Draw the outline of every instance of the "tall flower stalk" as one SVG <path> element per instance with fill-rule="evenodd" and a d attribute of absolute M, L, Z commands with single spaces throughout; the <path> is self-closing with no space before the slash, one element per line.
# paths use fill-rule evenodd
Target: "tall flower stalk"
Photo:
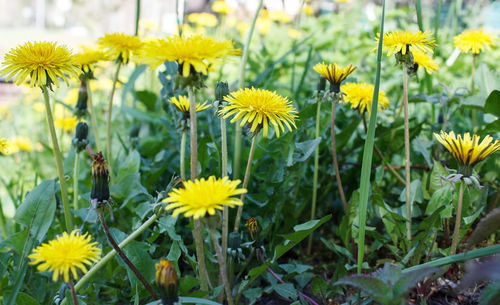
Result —
<path fill-rule="evenodd" d="M 113 178 L 112 163 L 112 148 L 111 127 L 112 115 L 113 99 L 116 88 L 116 86 L 118 79 L 120 70 L 122 63 L 120 59 L 117 63 L 115 73 L 113 79 L 112 87 L 108 101 L 107 115 L 106 126 L 106 147 L 107 159 L 110 163 L 109 171 L 110 169 L 110 177 Z"/>
<path fill-rule="evenodd" d="M 412 233 L 412 211 L 411 190 L 411 179 L 410 146 L 409 124 L 408 101 L 408 77 L 407 68 L 406 64 L 403 64 L 403 94 L 404 116 L 404 136 L 405 158 L 405 187 L 406 209 L 407 222 L 406 225 L 406 233 L 409 247 L 411 247 Z"/>
<path fill-rule="evenodd" d="M 88 131 L 88 125 L 84 122 L 79 122 L 75 129 L 75 135 L 72 141 L 72 143 L 75 149 L 75 155 L 73 179 L 73 206 L 76 211 L 79 208 L 78 203 L 78 199 L 79 183 L 78 179 L 79 173 L 78 169 L 79 165 L 79 158 L 80 152 L 84 150 L 89 142 L 87 139 Z"/>

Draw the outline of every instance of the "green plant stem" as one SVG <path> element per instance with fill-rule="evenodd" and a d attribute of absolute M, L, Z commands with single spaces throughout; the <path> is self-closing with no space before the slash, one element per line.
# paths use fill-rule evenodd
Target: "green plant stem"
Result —
<path fill-rule="evenodd" d="M 198 171 L 197 167 L 198 163 L 197 140 L 197 131 L 196 108 L 196 104 L 193 89 L 189 86 L 188 91 L 190 119 L 190 166 L 191 180 L 194 181 L 197 177 Z M 205 261 L 204 246 L 202 232 L 202 226 L 199 219 L 193 219 L 194 224 L 193 233 L 193 237 L 195 241 L 196 251 L 198 263 L 198 268 L 202 291 L 208 291 L 208 287 L 209 279 Z"/>
<path fill-rule="evenodd" d="M 476 71 L 476 67 L 478 58 L 478 54 L 473 54 L 472 61 L 471 81 L 470 90 L 471 95 L 474 95 L 475 88 L 474 77 Z M 477 113 L 476 109 L 472 109 L 471 113 L 472 119 L 472 123 L 474 131 L 475 129 L 476 131 L 478 127 L 477 122 Z"/>
<path fill-rule="evenodd" d="M 239 71 L 239 77 L 238 86 L 240 89 L 243 88 L 245 80 L 245 69 L 248 58 L 249 48 L 254 31 L 257 19 L 263 4 L 263 0 L 259 0 L 258 6 L 253 17 L 251 25 L 246 37 L 245 44 L 243 49 L 242 58 L 240 62 Z M 241 149 L 242 133 L 242 127 L 238 124 L 236 124 L 235 129 L 234 148 L 233 171 L 233 180 L 239 178 L 240 172 Z"/>
<path fill-rule="evenodd" d="M 0 228 L 2 231 L 2 235 L 4 239 L 8 237 L 7 233 L 6 224 L 6 218 L 4 213 L 3 210 L 1 200 L 0 202 Z"/>
<path fill-rule="evenodd" d="M 215 249 L 219 265 L 219 271 L 221 275 L 223 282 L 227 300 L 228 304 L 228 305 L 232 305 L 234 304 L 231 290 L 230 284 L 228 279 L 227 270 L 223 254 L 218 242 L 216 232 L 213 226 L 209 225 L 209 229 L 211 234 L 212 241 Z"/>
<path fill-rule="evenodd" d="M 181 179 L 186 180 L 185 167 L 185 158 L 186 142 L 186 138 L 187 130 L 185 129 L 183 129 L 181 134 L 180 153 L 180 173 Z"/>
<path fill-rule="evenodd" d="M 336 145 L 335 136 L 335 110 L 338 98 L 339 98 L 336 92 L 332 100 L 331 121 L 331 138 L 332 154 L 334 169 L 340 197 L 344 210 L 347 214 L 348 206 L 347 201 L 344 193 L 338 165 Z"/>
<path fill-rule="evenodd" d="M 253 160 L 256 147 L 257 138 L 258 134 L 253 134 L 252 139 L 251 147 L 250 150 L 247 164 L 245 174 L 242 188 L 247 189 L 248 184 L 250 176 L 251 169 L 252 163 Z M 237 214 L 235 220 L 234 228 L 233 232 L 238 232 L 241 219 L 242 215 L 243 207 L 244 205 L 238 207 Z M 240 198 L 243 203 L 244 203 L 245 195 L 247 194 L 242 194 Z"/>
<path fill-rule="evenodd" d="M 226 124 L 225 120 L 221 116 L 220 120 L 221 128 L 221 162 L 222 166 L 221 173 L 221 177 L 225 177 L 228 175 L 227 166 L 228 159 L 227 146 L 227 139 Z M 221 227 L 222 237 L 221 236 L 222 244 L 222 252 L 223 260 L 227 262 L 227 252 L 228 234 L 229 230 L 228 226 L 229 216 L 229 210 L 227 206 L 223 206 L 223 214 Z"/>
<path fill-rule="evenodd" d="M 98 131 L 96 116 L 96 114 L 92 99 L 92 92 L 90 86 L 90 81 L 89 81 L 86 87 L 87 87 L 88 103 L 88 107 L 90 115 L 91 123 L 94 135 L 95 143 L 96 141 L 97 152 L 101 152 L 102 148 Z"/>
<path fill-rule="evenodd" d="M 113 179 L 112 164 L 112 148 L 111 129 L 112 111 L 114 94 L 115 92 L 120 70 L 122 64 L 121 60 L 118 61 L 113 81 L 112 88 L 109 99 L 108 106 L 107 120 L 106 131 L 107 158 L 109 166 L 110 179 Z"/>
<path fill-rule="evenodd" d="M 140 17 L 141 5 L 141 0 L 136 0 L 136 12 L 135 29 L 135 36 L 138 36 L 139 26 Z"/>
<path fill-rule="evenodd" d="M 114 249 L 109 252 L 103 257 L 77 282 L 75 286 L 75 290 L 77 291 L 81 288 L 101 269 L 114 257 L 117 253 L 115 249 Z M 135 239 L 141 234 L 161 216 L 161 212 L 153 215 L 145 222 L 138 228 L 122 241 L 118 246 L 120 249 L 124 249 L 129 243 Z M 61 305 L 66 304 L 66 300 L 62 300 Z M 163 211 L 163 209 L 160 210 Z"/>
<path fill-rule="evenodd" d="M 73 182 L 73 206 L 74 210 L 77 210 L 78 208 L 78 191 L 79 185 L 78 176 L 79 156 L 79 154 L 77 150 L 75 149 L 74 165 Z"/>
<path fill-rule="evenodd" d="M 54 155 L 59 180 L 60 184 L 61 193 L 61 197 L 63 208 L 65 221 L 66 231 L 71 232 L 73 228 L 72 220 L 71 216 L 66 183 L 64 174 L 62 158 L 61 152 L 60 152 L 56 133 L 54 123 L 48 92 L 46 85 L 41 87 L 43 93 L 45 104 L 46 112 L 46 116 L 51 137 Z"/>
<path fill-rule="evenodd" d="M 358 243 L 357 266 L 357 274 L 361 273 L 364 256 L 366 223 L 368 204 L 368 200 L 370 192 L 370 179 L 373 150 L 377 116 L 378 112 L 378 99 L 380 84 L 381 65 L 384 27 L 385 9 L 385 0 L 384 0 L 382 6 L 382 13 L 380 29 L 380 36 L 377 53 L 376 72 L 375 82 L 369 121 L 366 139 L 363 150 L 363 159 L 361 173 L 359 208 L 358 219 L 359 226 Z"/>
<path fill-rule="evenodd" d="M 459 239 L 459 234 L 461 222 L 462 209 L 464 190 L 464 183 L 460 181 L 460 187 L 457 206 L 457 210 L 455 223 L 450 251 L 450 255 L 452 255 L 456 254 L 456 250 L 458 245 Z"/>
<path fill-rule="evenodd" d="M 110 233 L 105 221 L 103 214 L 101 210 L 97 209 L 97 213 L 102 226 L 104 232 L 108 240 L 114 249 L 125 263 L 135 275 L 137 278 L 143 285 L 150 294 L 155 300 L 159 299 L 152 287 L 145 279 L 143 275 L 140 272 L 124 253 L 116 242 Z"/>
<path fill-rule="evenodd" d="M 319 143 L 315 150 L 314 157 L 314 161 L 313 184 L 312 196 L 311 213 L 311 220 L 314 220 L 315 216 L 316 209 L 317 193 L 318 175 L 319 159 Z M 315 139 L 320 138 L 320 117 L 321 103 L 321 99 L 318 93 L 317 102 L 317 107 L 315 127 Z M 308 238 L 307 254 L 310 255 L 312 247 L 312 234 Z"/>
<path fill-rule="evenodd" d="M 70 272 L 69 277 L 70 277 L 69 280 L 68 284 L 70 288 L 72 296 L 73 302 L 74 305 L 78 305 L 78 301 L 75 289 L 74 287 L 73 278 L 72 274 Z"/>
<path fill-rule="evenodd" d="M 406 202 L 406 214 L 408 219 L 406 224 L 407 232 L 408 247 L 411 247 L 412 233 L 411 229 L 412 223 L 412 213 L 411 190 L 411 176 L 410 168 L 411 170 L 410 155 L 410 142 L 409 125 L 408 102 L 408 77 L 407 68 L 405 64 L 403 64 L 403 93 L 404 115 L 404 133 L 405 155 L 405 180 Z"/>

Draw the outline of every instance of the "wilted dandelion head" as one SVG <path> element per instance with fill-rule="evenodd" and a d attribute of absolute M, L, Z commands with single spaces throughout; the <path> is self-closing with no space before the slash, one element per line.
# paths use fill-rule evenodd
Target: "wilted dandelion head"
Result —
<path fill-rule="evenodd" d="M 351 104 L 351 108 L 358 109 L 360 113 L 364 113 L 366 109 L 370 114 L 371 106 L 373 101 L 374 85 L 365 83 L 347 83 L 341 86 L 341 91 L 344 95 L 344 102 Z M 380 111 L 388 107 L 390 103 L 383 90 L 379 90 L 378 103 L 378 108 Z"/>
<path fill-rule="evenodd" d="M 341 82 L 345 80 L 357 67 L 356 67 L 351 64 L 345 67 L 340 66 L 335 63 L 331 64 L 319 63 L 314 66 L 314 70 L 320 74 L 328 80 L 330 84 L 330 91 L 337 93 L 340 91 L 340 86 Z"/>
<path fill-rule="evenodd" d="M 438 65 L 436 61 L 428 54 L 419 50 L 413 50 L 412 53 L 413 53 L 414 63 L 415 64 L 419 66 L 424 67 L 426 71 L 430 74 L 434 71 L 438 72 Z"/>
<path fill-rule="evenodd" d="M 60 77 L 69 85 L 68 76 L 77 76 L 78 70 L 73 54 L 65 45 L 58 45 L 54 42 L 36 42 L 27 42 L 12 49 L 6 54 L 0 75 L 5 75 L 7 80 L 13 79 L 18 86 L 22 83 L 29 77 L 31 87 L 37 86 L 40 87 L 47 86 L 50 88 L 53 83 L 59 88 L 58 76 Z"/>
<path fill-rule="evenodd" d="M 82 48 L 82 51 L 81 51 L 75 55 L 75 60 L 76 62 L 84 73 L 89 73 L 93 72 L 94 67 L 98 62 L 102 61 L 106 61 L 110 59 L 109 54 L 102 50 L 98 49 L 86 48 Z"/>
<path fill-rule="evenodd" d="M 161 288 L 162 298 L 163 296 L 171 302 L 166 304 L 173 304 L 177 301 L 178 297 L 177 296 L 178 276 L 173 263 L 165 259 L 161 258 L 159 263 L 155 264 L 156 271 L 155 280 L 156 284 Z"/>
<path fill-rule="evenodd" d="M 230 123 L 236 122 L 241 119 L 240 125 L 243 126 L 247 123 L 251 125 L 250 132 L 256 131 L 258 127 L 263 129 L 263 136 L 266 138 L 270 123 L 274 128 L 277 136 L 280 137 L 280 131 L 285 132 L 284 124 L 291 132 L 292 126 L 296 128 L 295 121 L 297 112 L 289 99 L 281 96 L 274 92 L 262 89 L 249 88 L 245 88 L 232 93 L 224 98 L 228 103 L 218 112 L 225 118 L 234 115 Z"/>
<path fill-rule="evenodd" d="M 466 176 L 471 176 L 473 166 L 487 157 L 500 149 L 500 140 L 493 141 L 492 136 L 487 136 L 479 143 L 480 137 L 474 134 L 471 138 L 470 132 L 463 135 L 456 136 L 453 131 L 447 133 L 441 130 L 440 134 L 434 133 L 436 138 L 453 156 L 457 161 L 459 167 L 458 172 Z"/>
<path fill-rule="evenodd" d="M 430 31 L 423 32 L 419 31 L 414 32 L 412 31 L 401 30 L 394 32 L 388 33 L 384 33 L 383 40 L 383 50 L 388 50 L 387 56 L 401 52 L 402 55 L 406 55 L 408 51 L 413 52 L 413 50 L 417 50 L 428 53 L 433 53 L 433 48 L 436 46 L 435 41 Z M 376 39 L 377 43 L 379 40 L 380 34 L 378 32 Z"/>
<path fill-rule="evenodd" d="M 91 242 L 91 236 L 87 234 L 81 235 L 78 230 L 74 230 L 69 235 L 66 231 L 55 239 L 41 245 L 34 249 L 32 254 L 27 257 L 33 260 L 29 264 L 41 264 L 37 266 L 38 271 L 43 272 L 48 270 L 54 273 L 52 276 L 53 281 L 57 281 L 59 276 L 63 276 L 65 282 L 70 282 L 70 270 L 72 275 L 73 279 L 77 279 L 77 268 L 86 274 L 87 270 L 86 265 L 92 265 L 92 263 L 98 261 L 101 253 L 101 249 L 97 247 L 97 242 Z"/>
<path fill-rule="evenodd" d="M 241 182 L 240 180 L 230 181 L 227 177 L 216 179 L 213 175 L 206 180 L 204 178 L 193 181 L 189 180 L 184 182 L 182 187 L 175 189 L 168 194 L 168 198 L 162 200 L 168 204 L 165 210 L 173 210 L 173 218 L 184 212 L 184 216 L 188 217 L 192 216 L 196 219 L 203 217 L 207 214 L 214 215 L 217 209 L 222 210 L 224 206 L 232 207 L 244 205 L 239 198 L 232 197 L 246 193 L 246 189 L 238 189 L 237 187 Z"/>
<path fill-rule="evenodd" d="M 143 44 L 140 39 L 136 36 L 128 35 L 121 33 L 112 33 L 110 34 L 106 34 L 102 37 L 98 39 L 98 43 L 104 50 L 108 52 L 109 56 L 114 59 L 118 59 L 127 64 L 131 56 L 137 54 L 141 49 Z"/>
<path fill-rule="evenodd" d="M 182 96 L 174 97 L 176 96 L 169 98 L 169 102 L 175 106 L 177 110 L 183 113 L 189 113 L 189 101 L 188 97 L 181 95 Z M 211 107 L 211 105 L 207 105 L 207 101 L 202 104 L 200 103 L 196 103 L 196 112 L 198 112 L 206 109 Z"/>
<path fill-rule="evenodd" d="M 461 51 L 465 53 L 472 51 L 473 54 L 478 54 L 483 51 L 485 46 L 489 49 L 491 47 L 495 47 L 499 38 L 481 29 L 477 30 L 473 30 L 469 29 L 464 31 L 460 34 L 454 37 L 454 45 Z"/>

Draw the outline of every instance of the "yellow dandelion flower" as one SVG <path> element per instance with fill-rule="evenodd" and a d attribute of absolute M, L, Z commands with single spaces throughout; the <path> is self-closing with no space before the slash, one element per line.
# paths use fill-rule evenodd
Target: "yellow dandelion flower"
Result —
<path fill-rule="evenodd" d="M 167 304 L 174 304 L 177 300 L 178 276 L 173 263 L 165 259 L 161 258 L 159 263 L 155 264 L 156 271 L 155 278 L 156 285 L 162 288 L 165 297 L 172 302 Z"/>
<path fill-rule="evenodd" d="M 314 10 L 312 6 L 310 5 L 312 4 L 306 4 L 302 9 L 303 12 L 308 16 L 313 16 L 314 14 Z"/>
<path fill-rule="evenodd" d="M 216 0 L 212 5 L 212 10 L 217 13 L 222 14 L 228 14 L 234 11 L 234 8 L 227 4 L 225 1 L 221 0 Z"/>
<path fill-rule="evenodd" d="M 270 30 L 272 22 L 269 18 L 267 18 L 259 17 L 256 22 L 256 24 L 259 35 L 264 36 L 266 36 Z M 244 33 L 240 36 L 245 37 L 249 29 L 250 25 L 248 23 L 244 23 L 248 26 L 245 27 L 247 28 L 241 29 L 243 32 Z"/>
<path fill-rule="evenodd" d="M 166 61 L 176 61 L 181 69 L 183 77 L 189 77 L 192 68 L 198 73 L 207 74 L 211 65 L 219 63 L 219 61 L 227 56 L 240 54 L 240 49 L 235 49 L 232 41 L 222 40 L 224 41 L 218 41 L 206 36 L 197 35 L 186 37 L 172 36 L 165 39 L 157 39 L 146 44 L 139 57 L 139 62 L 150 65 L 154 69 Z"/>
<path fill-rule="evenodd" d="M 384 33 L 383 40 L 383 51 L 387 50 L 388 52 L 387 56 L 400 52 L 404 55 L 409 51 L 411 46 L 412 50 L 419 50 L 423 52 L 429 53 L 433 53 L 433 48 L 436 46 L 435 41 L 430 31 L 423 32 L 419 31 L 414 32 L 412 31 L 401 31 L 403 30 L 389 33 Z M 378 32 L 376 39 L 378 43 L 380 34 Z"/>
<path fill-rule="evenodd" d="M 291 101 L 287 98 L 281 96 L 274 92 L 263 89 L 256 89 L 252 87 L 251 89 L 247 88 L 238 90 L 225 97 L 227 104 L 218 113 L 225 118 L 234 115 L 230 123 L 236 122 L 241 119 L 240 125 L 243 126 L 247 123 L 252 125 L 250 131 L 254 132 L 258 127 L 263 129 L 263 137 L 267 136 L 268 130 L 270 123 L 274 128 L 278 138 L 281 132 L 285 132 L 284 124 L 291 132 L 292 126 L 296 128 L 295 121 L 297 112 Z"/>
<path fill-rule="evenodd" d="M 366 109 L 370 113 L 372 102 L 374 89 L 374 85 L 365 83 L 347 83 L 341 86 L 341 90 L 344 95 L 344 103 L 350 103 L 352 109 L 358 109 L 362 114 Z M 385 94 L 384 90 L 379 90 L 378 107 L 380 111 L 388 107 L 390 103 Z"/>
<path fill-rule="evenodd" d="M 241 182 L 240 180 L 230 181 L 227 177 L 216 179 L 213 175 L 206 180 L 203 178 L 200 180 L 196 178 L 194 182 L 190 180 L 184 182 L 183 187 L 175 189 L 167 195 L 170 196 L 162 201 L 168 203 L 166 210 L 174 209 L 173 213 L 173 217 L 177 217 L 182 212 L 186 218 L 191 216 L 195 219 L 203 217 L 207 214 L 214 215 L 217 209 L 222 210 L 224 206 L 232 207 L 244 205 L 239 198 L 232 197 L 246 193 L 246 189 L 238 189 L 237 187 Z"/>
<path fill-rule="evenodd" d="M 275 11 L 270 11 L 269 14 L 269 18 L 274 21 L 282 23 L 287 23 L 291 21 L 292 21 L 292 17 L 287 13 L 283 10 L 279 10 Z"/>
<path fill-rule="evenodd" d="M 77 77 L 78 70 L 72 53 L 65 45 L 58 45 L 54 42 L 36 42 L 26 42 L 26 43 L 10 50 L 5 56 L 5 61 L 1 64 L 5 67 L 0 71 L 0 75 L 6 76 L 7 80 L 13 79 L 18 86 L 30 77 L 30 87 L 38 86 L 38 87 L 55 85 L 59 87 L 58 77 L 60 77 L 69 85 L 68 79 L 67 75 Z"/>
<path fill-rule="evenodd" d="M 28 264 L 35 265 L 41 263 L 37 267 L 38 271 L 43 272 L 48 270 L 53 272 L 52 281 L 57 281 L 59 276 L 63 276 L 64 282 L 70 282 L 70 277 L 69 272 L 71 271 L 73 279 L 77 280 L 77 268 L 86 274 L 87 270 L 86 265 L 92 265 L 92 262 L 97 262 L 101 253 L 101 249 L 97 247 L 97 242 L 91 242 L 91 236 L 86 233 L 82 236 L 78 230 L 73 230 L 69 235 L 66 231 L 55 239 L 41 245 L 34 249 L 32 254 L 27 257 L 33 260 Z"/>
<path fill-rule="evenodd" d="M 93 72 L 94 67 L 98 62 L 110 60 L 108 53 L 98 49 L 87 48 L 83 48 L 81 52 L 80 52 L 75 55 L 75 59 L 80 68 L 84 73 L 88 73 Z"/>
<path fill-rule="evenodd" d="M 0 138 L 0 154 L 6 155 L 9 154 L 9 148 L 10 146 L 7 140 L 1 137 Z"/>
<path fill-rule="evenodd" d="M 478 54 L 483 51 L 485 46 L 489 49 L 496 46 L 496 41 L 498 41 L 498 37 L 488 33 L 481 29 L 477 30 L 465 30 L 460 34 L 454 37 L 454 44 L 461 52 L 467 53 L 471 50 L 473 54 Z"/>
<path fill-rule="evenodd" d="M 18 135 L 9 139 L 9 153 L 16 153 L 20 151 L 24 151 L 29 152 L 33 151 L 34 147 L 34 146 L 31 140 L 27 137 Z"/>
<path fill-rule="evenodd" d="M 99 45 L 105 50 L 109 52 L 111 58 L 115 58 L 120 59 L 124 63 L 128 63 L 131 56 L 137 54 L 140 50 L 142 46 L 142 42 L 138 37 L 121 33 L 114 33 L 110 34 L 106 34 L 98 40 Z"/>
<path fill-rule="evenodd" d="M 71 117 L 62 117 L 55 119 L 54 123 L 54 127 L 62 129 L 64 132 L 68 133 L 72 133 L 78 123 L 77 117 L 73 116 Z"/>
<path fill-rule="evenodd" d="M 302 36 L 302 32 L 298 30 L 291 28 L 288 31 L 288 36 L 293 39 L 298 39 Z"/>
<path fill-rule="evenodd" d="M 467 176 L 471 176 L 473 166 L 495 152 L 500 150 L 500 140 L 495 140 L 493 143 L 493 138 L 490 136 L 486 136 L 479 144 L 480 137 L 474 134 L 471 138 L 470 133 L 466 133 L 457 137 L 453 131 L 447 133 L 441 130 L 440 134 L 434 133 L 435 138 L 451 153 L 458 163 L 459 169 L 458 168 L 459 173 Z"/>
<path fill-rule="evenodd" d="M 335 63 L 327 65 L 323 62 L 324 63 L 319 63 L 314 66 L 314 70 L 324 77 L 329 81 L 330 85 L 330 90 L 337 93 L 339 92 L 341 82 L 345 80 L 357 67 L 356 67 L 351 64 L 345 67 L 340 66 Z"/>
<path fill-rule="evenodd" d="M 189 100 L 187 96 L 181 96 L 183 95 L 176 97 L 170 97 L 169 102 L 175 106 L 178 111 L 189 114 Z M 202 104 L 200 103 L 196 103 L 196 112 L 198 112 L 206 109 L 211 107 L 211 105 L 207 105 L 207 101 Z"/>
<path fill-rule="evenodd" d="M 210 13 L 203 12 L 201 13 L 192 13 L 187 16 L 187 18 L 188 22 L 193 23 L 199 26 L 206 27 L 214 27 L 218 24 L 217 17 L 214 15 Z"/>
<path fill-rule="evenodd" d="M 424 67 L 427 72 L 427 73 L 432 74 L 433 71 L 438 71 L 438 65 L 436 61 L 428 54 L 419 50 L 413 50 L 412 52 L 414 60 L 414 64 L 416 64 L 419 66 Z"/>

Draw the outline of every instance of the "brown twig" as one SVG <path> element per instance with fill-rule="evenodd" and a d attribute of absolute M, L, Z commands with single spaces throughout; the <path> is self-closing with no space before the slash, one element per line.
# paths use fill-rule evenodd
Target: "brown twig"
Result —
<path fill-rule="evenodd" d="M 97 208 L 97 213 L 105 234 L 113 248 L 127 265 L 132 271 L 139 280 L 144 286 L 150 294 L 157 301 L 159 298 L 155 292 L 152 287 L 145 279 L 141 273 L 122 251 L 110 233 L 105 221 L 104 217 L 101 211 Z"/>

